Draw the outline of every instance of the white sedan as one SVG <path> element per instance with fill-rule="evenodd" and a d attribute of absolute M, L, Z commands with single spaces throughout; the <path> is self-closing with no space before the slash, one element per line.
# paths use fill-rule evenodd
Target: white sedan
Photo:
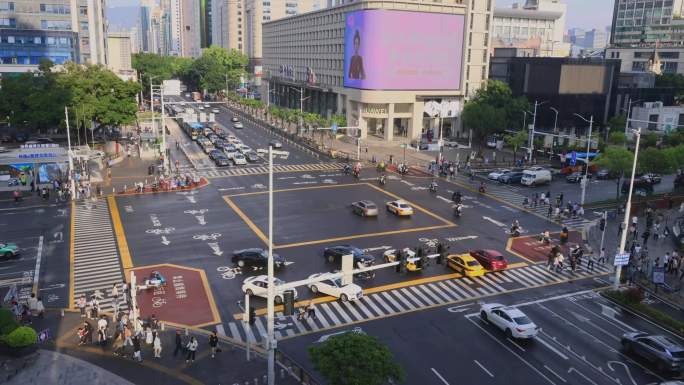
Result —
<path fill-rule="evenodd" d="M 352 283 L 343 286 L 340 278 L 327 278 L 332 274 L 328 273 L 317 273 L 309 276 L 309 280 L 316 278 L 325 280 L 307 285 L 313 293 L 322 293 L 339 299 L 343 302 L 358 300 L 364 295 L 361 287 Z"/>
<path fill-rule="evenodd" d="M 220 111 L 218 108 L 213 108 L 212 110 L 212 114 L 213 113 L 217 114 L 221 112 Z"/>
<path fill-rule="evenodd" d="M 263 298 L 267 298 L 268 279 L 268 275 L 260 275 L 258 276 L 248 277 L 243 282 L 242 288 L 243 292 L 249 295 L 255 295 Z M 274 293 L 274 303 L 283 303 L 284 290 L 278 288 L 286 282 L 274 277 L 275 288 Z M 296 288 L 291 289 L 294 293 L 294 299 L 298 298 Z"/>
<path fill-rule="evenodd" d="M 501 170 L 496 170 L 494 171 L 489 173 L 487 177 L 492 180 L 497 180 L 503 175 L 507 173 L 511 172 L 511 170 L 505 169 L 499 169 Z"/>
<path fill-rule="evenodd" d="M 240 153 L 235 153 L 232 158 L 232 159 L 236 166 L 237 165 L 246 165 L 247 163 L 247 161 L 244 155 Z"/>
<path fill-rule="evenodd" d="M 495 303 L 490 304 L 482 304 L 480 312 L 480 316 L 482 320 L 490 323 L 504 331 L 507 337 L 521 339 L 530 339 L 535 337 L 541 329 L 536 325 L 521 311 L 514 307 L 507 307 L 501 304 Z"/>
<path fill-rule="evenodd" d="M 414 212 L 412 207 L 405 201 L 401 200 L 397 200 L 395 201 L 391 201 L 386 203 L 386 210 L 398 216 L 408 216 L 413 215 Z"/>

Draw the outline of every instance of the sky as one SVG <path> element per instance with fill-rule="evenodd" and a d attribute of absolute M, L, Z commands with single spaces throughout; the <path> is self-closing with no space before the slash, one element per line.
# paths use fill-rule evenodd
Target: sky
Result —
<path fill-rule="evenodd" d="M 566 19 L 566 30 L 573 27 L 586 28 L 584 29 L 601 28 L 611 25 L 614 0 L 564 0 L 568 9 Z M 140 0 L 109 0 L 107 3 L 108 7 L 133 6 L 140 4 Z M 497 6 L 502 7 L 509 7 L 512 3 L 516 2 L 524 4 L 525 0 L 495 0 Z"/>
<path fill-rule="evenodd" d="M 567 5 L 566 26 L 566 30 L 570 28 L 577 27 L 586 29 L 601 28 L 611 25 L 614 0 L 563 0 Z M 525 0 L 495 0 L 496 7 L 507 7 L 516 2 L 524 5 Z"/>

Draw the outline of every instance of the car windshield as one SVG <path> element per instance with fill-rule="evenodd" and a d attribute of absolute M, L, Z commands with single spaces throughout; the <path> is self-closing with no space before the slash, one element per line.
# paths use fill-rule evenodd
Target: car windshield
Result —
<path fill-rule="evenodd" d="M 274 284 L 277 286 L 284 284 L 285 282 L 279 279 L 274 277 Z"/>
<path fill-rule="evenodd" d="M 336 279 L 330 280 L 332 286 L 342 287 L 341 279 L 337 278 L 339 279 Z"/>
<path fill-rule="evenodd" d="M 351 251 L 354 256 L 360 256 L 364 255 L 364 251 L 363 250 L 358 248 L 353 247 L 348 250 Z"/>
<path fill-rule="evenodd" d="M 266 259 L 268 258 L 268 254 L 266 250 L 262 250 L 257 254 L 262 258 Z"/>
<path fill-rule="evenodd" d="M 365 207 L 369 209 L 376 209 L 376 206 L 373 204 L 365 204 Z"/>
<path fill-rule="evenodd" d="M 491 256 L 491 259 L 495 261 L 502 261 L 504 260 L 503 256 L 499 255 L 495 255 Z"/>
<path fill-rule="evenodd" d="M 404 203 L 399 203 L 398 206 L 399 207 L 403 209 L 405 209 L 409 208 L 409 205 Z"/>
<path fill-rule="evenodd" d="M 673 358 L 684 358 L 684 351 L 672 351 L 670 353 Z"/>
<path fill-rule="evenodd" d="M 0 243 L 0 248 L 3 248 L 7 246 L 5 243 Z"/>
<path fill-rule="evenodd" d="M 468 261 L 465 263 L 469 266 L 474 267 L 479 265 L 480 264 L 476 261 Z"/>
<path fill-rule="evenodd" d="M 524 316 L 520 316 L 518 317 L 514 317 L 513 319 L 517 325 L 524 325 L 531 324 L 532 322 L 528 317 Z"/>

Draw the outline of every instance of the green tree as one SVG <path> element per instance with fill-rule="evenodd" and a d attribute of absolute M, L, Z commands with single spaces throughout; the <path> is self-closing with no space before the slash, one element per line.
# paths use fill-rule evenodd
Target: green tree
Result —
<path fill-rule="evenodd" d="M 667 151 L 660 150 L 655 147 L 649 147 L 639 151 L 637 166 L 640 171 L 645 173 L 649 172 L 660 173 L 672 173 L 675 169 L 674 160 Z"/>
<path fill-rule="evenodd" d="M 684 76 L 680 74 L 668 73 L 663 73 L 663 74 L 656 76 L 655 83 L 655 87 L 662 87 L 677 88 L 684 89 Z"/>
<path fill-rule="evenodd" d="M 523 146 L 529 139 L 527 133 L 523 131 L 519 131 L 514 134 L 505 136 L 505 142 L 513 148 L 514 162 L 516 161 L 517 152 L 519 148 Z"/>
<path fill-rule="evenodd" d="M 598 156 L 595 161 L 595 164 L 599 166 L 607 169 L 612 173 L 618 175 L 616 200 L 620 198 L 621 182 L 625 175 L 626 174 L 631 174 L 631 169 L 634 159 L 633 153 L 624 147 L 612 146 L 608 146 L 603 153 Z"/>
<path fill-rule="evenodd" d="M 202 56 L 194 61 L 190 68 L 190 76 L 196 78 L 198 83 L 201 88 L 211 93 L 217 93 L 227 88 L 234 89 L 239 84 L 240 78 L 245 72 L 245 68 L 248 62 L 247 56 L 234 49 L 229 51 L 223 48 L 215 46 L 203 49 Z"/>
<path fill-rule="evenodd" d="M 626 136 L 624 132 L 624 131 L 619 130 L 621 131 L 614 131 L 610 132 L 608 139 L 608 144 L 613 145 L 623 145 L 625 144 L 627 140 Z"/>
<path fill-rule="evenodd" d="M 608 126 L 612 132 L 610 133 L 616 133 L 614 132 L 623 131 L 624 133 L 624 128 L 626 124 L 626 117 L 624 114 L 620 114 L 612 117 L 608 122 Z"/>
<path fill-rule="evenodd" d="M 649 133 L 642 134 L 640 141 L 640 148 L 642 149 L 650 147 L 654 147 L 658 145 L 659 138 L 657 134 L 652 132 L 647 132 Z"/>
<path fill-rule="evenodd" d="M 389 379 L 395 382 L 403 382 L 405 377 L 402 368 L 395 360 L 389 349 L 373 337 L 364 334 L 348 332 L 343 334 L 334 336 L 322 344 L 309 346 L 309 356 L 316 370 L 322 374 L 330 385 L 379 385 L 386 384 Z"/>
<path fill-rule="evenodd" d="M 472 130 L 476 140 L 482 145 L 486 139 L 487 136 L 500 131 L 504 129 L 506 124 L 506 113 L 503 109 L 498 109 L 488 104 L 476 101 L 471 101 L 465 105 L 462 113 L 462 117 L 465 125 Z"/>

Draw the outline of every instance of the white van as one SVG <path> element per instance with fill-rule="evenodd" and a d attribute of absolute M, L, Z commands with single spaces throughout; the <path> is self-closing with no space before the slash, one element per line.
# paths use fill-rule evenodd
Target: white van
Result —
<path fill-rule="evenodd" d="M 549 170 L 538 168 L 528 170 L 524 170 L 523 175 L 521 180 L 521 184 L 529 186 L 546 184 L 551 182 L 551 173 Z"/>

